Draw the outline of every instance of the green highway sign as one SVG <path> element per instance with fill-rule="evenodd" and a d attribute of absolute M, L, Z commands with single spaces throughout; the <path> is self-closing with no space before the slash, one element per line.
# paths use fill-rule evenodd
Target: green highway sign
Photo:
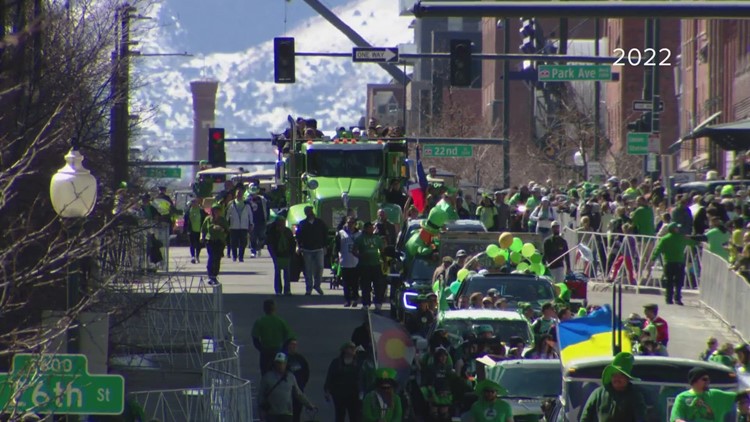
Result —
<path fill-rule="evenodd" d="M 473 148 L 469 145 L 424 145 L 422 148 L 423 155 L 426 157 L 441 158 L 464 157 L 471 157 L 473 154 Z"/>
<path fill-rule="evenodd" d="M 631 155 L 647 155 L 649 147 L 649 137 L 650 133 L 642 132 L 632 132 L 627 134 L 627 153 Z"/>
<path fill-rule="evenodd" d="M 538 65 L 538 82 L 545 82 L 580 81 L 612 81 L 612 68 L 608 65 Z"/>
<path fill-rule="evenodd" d="M 181 168 L 177 167 L 144 167 L 145 173 L 145 177 L 150 178 L 173 178 L 177 179 L 181 178 Z"/>
<path fill-rule="evenodd" d="M 86 356 L 81 354 L 16 354 L 13 358 L 11 373 L 0 373 L 0 405 L 5 413 L 22 414 L 28 412 L 39 414 L 121 415 L 124 409 L 124 378 L 118 375 L 92 375 L 88 373 L 88 364 Z"/>

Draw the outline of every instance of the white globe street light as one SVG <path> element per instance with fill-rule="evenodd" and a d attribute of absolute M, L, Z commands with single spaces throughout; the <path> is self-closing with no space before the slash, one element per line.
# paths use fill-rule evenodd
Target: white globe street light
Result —
<path fill-rule="evenodd" d="M 582 167 L 585 165 L 583 154 L 582 155 L 581 151 L 576 151 L 574 154 L 573 159 L 575 166 Z"/>
<path fill-rule="evenodd" d="M 67 164 L 58 170 L 51 180 L 50 187 L 50 195 L 53 208 L 60 217 L 67 218 L 79 218 L 88 216 L 94 207 L 97 196 L 97 179 L 83 165 L 83 157 L 74 146 L 64 157 Z"/>

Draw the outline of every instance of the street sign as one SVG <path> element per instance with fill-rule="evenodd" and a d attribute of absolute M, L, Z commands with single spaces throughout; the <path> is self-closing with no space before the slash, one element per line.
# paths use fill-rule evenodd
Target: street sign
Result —
<path fill-rule="evenodd" d="M 473 154 L 473 148 L 469 145 L 424 145 L 422 148 L 423 155 L 426 157 L 440 158 L 463 157 L 471 157 Z"/>
<path fill-rule="evenodd" d="M 612 81 L 612 70 L 611 66 L 605 65 L 538 65 L 538 82 L 545 82 L 582 81 Z"/>
<path fill-rule="evenodd" d="M 119 375 L 92 375 L 88 373 L 88 364 L 86 356 L 81 354 L 17 354 L 13 357 L 11 373 L 0 373 L 0 405 L 5 412 L 15 411 L 20 414 L 27 412 L 43 414 L 120 415 L 124 409 L 124 378 Z"/>
<path fill-rule="evenodd" d="M 649 137 L 650 133 L 644 132 L 632 132 L 627 134 L 627 153 L 631 155 L 648 155 Z"/>
<path fill-rule="evenodd" d="M 587 164 L 587 175 L 589 178 L 593 178 L 597 177 L 604 176 L 604 171 L 600 162 L 594 161 L 589 161 Z"/>
<path fill-rule="evenodd" d="M 177 167 L 144 167 L 145 173 L 145 177 L 150 178 L 174 178 L 178 179 L 181 178 L 181 168 Z"/>
<path fill-rule="evenodd" d="M 648 144 L 648 152 L 651 153 L 658 154 L 661 152 L 661 148 L 660 137 L 658 133 L 651 133 L 650 135 L 649 133 Z"/>
<path fill-rule="evenodd" d="M 353 62 L 376 62 L 385 63 L 398 62 L 399 55 L 397 47 L 355 47 L 353 49 L 352 56 Z"/>
<path fill-rule="evenodd" d="M 637 112 L 641 112 L 652 111 L 653 107 L 653 102 L 650 100 L 633 100 L 632 110 Z M 657 111 L 659 113 L 664 111 L 664 101 L 659 101 L 659 107 Z"/>

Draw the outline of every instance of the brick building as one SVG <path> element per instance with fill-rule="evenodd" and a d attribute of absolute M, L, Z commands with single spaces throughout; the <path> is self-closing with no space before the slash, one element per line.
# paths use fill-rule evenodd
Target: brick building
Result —
<path fill-rule="evenodd" d="M 699 20 L 682 20 L 681 27 L 681 43 L 682 47 L 678 77 L 680 135 L 684 137 L 701 125 L 733 122 L 739 120 L 750 118 L 750 22 L 745 20 Z M 691 171 L 719 170 L 720 174 L 726 174 L 732 162 L 732 154 L 724 151 L 707 139 L 703 138 L 695 140 L 684 140 L 675 166 L 680 170 Z"/>
<path fill-rule="evenodd" d="M 523 80 L 510 80 L 510 126 L 511 154 L 523 154 L 527 145 L 541 134 L 535 132 L 535 99 L 539 91 L 534 91 Z M 503 61 L 484 60 L 482 64 L 482 81 L 481 98 L 482 116 L 487 124 L 501 126 L 503 111 Z M 484 18 L 481 24 L 483 54 L 504 54 L 504 21 L 496 18 Z M 568 41 L 581 40 L 593 40 L 595 36 L 595 19 L 568 19 Z M 537 26 L 548 40 L 554 42 L 559 48 L 559 38 L 560 19 L 537 19 Z M 522 43 L 520 18 L 509 19 L 510 25 L 510 53 L 520 53 L 519 47 Z M 521 71 L 521 63 L 513 60 L 510 64 L 510 71 Z"/>
<path fill-rule="evenodd" d="M 404 123 L 404 106 L 405 106 L 403 85 L 393 84 L 367 84 L 367 108 L 366 112 L 367 120 L 374 117 L 378 122 L 384 126 L 398 126 L 403 127 Z"/>
<path fill-rule="evenodd" d="M 643 99 L 645 61 L 654 54 L 645 54 L 645 21 L 641 19 L 608 19 L 605 30 L 608 46 L 605 54 L 615 57 L 619 57 L 615 49 L 624 49 L 625 55 L 622 66 L 615 66 L 612 71 L 620 73 L 619 81 L 606 83 L 602 89 L 606 94 L 606 121 L 607 135 L 610 142 L 611 160 L 620 155 L 626 153 L 627 147 L 626 143 L 629 123 L 639 119 L 643 113 L 633 111 L 633 101 Z M 660 27 L 659 48 L 669 50 L 669 59 L 665 50 L 651 62 L 657 65 L 663 62 L 666 66 L 654 66 L 659 72 L 659 94 L 664 104 L 664 109 L 660 116 L 660 130 L 661 152 L 666 153 L 667 147 L 679 139 L 680 133 L 678 126 L 678 106 L 674 80 L 674 68 L 679 65 L 678 61 L 680 42 L 680 21 L 676 19 L 660 19 Z M 628 61 L 628 54 L 633 51 L 631 58 L 632 66 Z"/>

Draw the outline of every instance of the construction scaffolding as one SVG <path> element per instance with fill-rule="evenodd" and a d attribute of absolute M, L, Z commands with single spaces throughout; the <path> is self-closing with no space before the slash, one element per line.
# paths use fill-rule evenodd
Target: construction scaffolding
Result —
<path fill-rule="evenodd" d="M 110 341 L 110 364 L 117 368 L 134 368 L 201 373 L 203 366 L 208 362 L 225 358 L 234 351 L 228 349 L 228 336 L 221 296 L 222 292 L 221 286 L 210 286 L 203 279 L 172 274 L 168 276 L 154 276 L 136 283 L 111 283 L 106 286 L 97 306 L 111 314 Z"/>

